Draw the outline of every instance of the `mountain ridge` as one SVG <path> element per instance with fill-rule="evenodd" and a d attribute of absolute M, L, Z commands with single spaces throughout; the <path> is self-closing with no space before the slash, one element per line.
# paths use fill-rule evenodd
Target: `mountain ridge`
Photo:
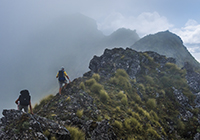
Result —
<path fill-rule="evenodd" d="M 56 122 L 60 125 L 65 127 L 70 126 L 76 127 L 84 132 L 84 139 L 157 139 L 198 139 L 200 135 L 198 130 L 200 121 L 199 115 L 199 103 L 200 96 L 197 94 L 200 90 L 195 87 L 200 87 L 200 82 L 198 78 L 200 74 L 196 73 L 191 65 L 186 64 L 182 70 L 175 65 L 176 61 L 174 58 L 168 58 L 155 52 L 148 51 L 146 52 L 138 52 L 129 48 L 116 48 L 112 49 L 106 49 L 101 56 L 94 56 L 89 65 L 90 70 L 81 77 L 75 79 L 62 90 L 62 95 L 52 95 L 42 100 L 34 108 L 35 115 L 36 114 Z M 19 130 L 18 124 L 12 127 L 12 123 L 4 123 L 9 120 L 5 116 L 0 124 L 1 129 L 0 134 L 0 138 L 13 137 L 8 133 L 14 131 L 10 129 Z M 48 136 L 50 138 L 54 137 L 59 140 L 59 134 L 57 137 L 53 132 L 49 131 Z M 24 133 L 25 129 L 19 129 Z M 71 137 L 73 132 L 69 130 Z M 42 133 L 45 138 L 44 132 Z"/>
<path fill-rule="evenodd" d="M 154 34 L 148 35 L 144 37 L 135 43 L 130 47 L 138 51 L 153 51 L 163 55 L 167 55 L 165 56 L 170 57 L 176 58 L 177 64 L 179 67 L 183 67 L 184 66 L 184 62 L 188 62 L 196 68 L 199 69 L 200 67 L 200 65 L 189 52 L 185 46 L 184 47 L 183 42 L 180 37 L 173 33 L 167 30 L 168 31 L 159 32 Z"/>

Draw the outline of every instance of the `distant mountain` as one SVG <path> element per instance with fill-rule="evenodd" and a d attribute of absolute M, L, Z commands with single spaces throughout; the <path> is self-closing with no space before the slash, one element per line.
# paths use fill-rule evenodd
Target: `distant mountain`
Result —
<path fill-rule="evenodd" d="M 136 32 L 136 30 L 133 31 L 133 30 L 122 28 L 119 29 L 114 32 L 109 36 L 106 39 L 107 42 L 109 46 L 114 46 L 129 47 L 133 44 L 140 39 L 140 38 Z"/>
<path fill-rule="evenodd" d="M 160 54 L 165 55 L 168 57 L 172 57 L 176 59 L 176 62 L 178 66 L 182 67 L 184 64 L 184 62 L 188 62 L 193 66 L 196 68 L 200 68 L 200 65 L 195 59 L 189 52 L 185 46 L 184 47 L 183 42 L 180 37 L 168 31 L 163 31 L 165 32 L 159 32 L 155 34 L 151 35 L 148 35 L 142 38 L 130 47 L 138 51 L 154 51 Z"/>
<path fill-rule="evenodd" d="M 34 115 L 27 114 L 14 110 L 3 110 L 4 117 L 0 119 L 0 139 L 55 139 L 59 140 L 66 139 L 93 140 L 116 140 L 120 139 L 159 140 L 169 140 L 173 139 L 192 140 L 198 140 L 200 136 L 199 130 L 200 118 L 199 108 L 200 104 L 200 79 L 199 81 L 200 74 L 195 72 L 189 63 L 185 63 L 183 70 L 175 65 L 175 59 L 164 56 L 152 51 L 142 52 L 138 52 L 129 48 L 116 48 L 112 49 L 105 49 L 103 55 L 99 56 L 94 56 L 89 65 L 90 70 L 82 76 L 72 81 L 66 88 L 62 90 L 62 95 L 50 95 L 42 99 L 39 104 L 35 105 L 34 109 Z"/>

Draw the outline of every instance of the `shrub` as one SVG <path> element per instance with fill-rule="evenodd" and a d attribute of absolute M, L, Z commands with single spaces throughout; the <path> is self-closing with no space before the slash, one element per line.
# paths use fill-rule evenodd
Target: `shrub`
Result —
<path fill-rule="evenodd" d="M 177 129 L 181 131 L 185 129 L 185 126 L 183 122 L 179 119 L 178 118 L 177 125 Z"/>
<path fill-rule="evenodd" d="M 138 86 L 138 87 L 140 91 L 140 92 L 144 93 L 145 91 L 145 87 L 141 82 Z"/>
<path fill-rule="evenodd" d="M 120 76 L 118 77 L 117 77 L 119 81 L 118 84 L 120 86 L 125 90 L 127 90 L 127 91 L 132 89 L 132 87 L 130 83 L 129 79 L 128 79 L 125 77 Z"/>
<path fill-rule="evenodd" d="M 177 67 L 177 65 L 173 63 L 167 62 L 165 65 L 166 68 L 173 72 L 181 70 Z"/>
<path fill-rule="evenodd" d="M 106 102 L 109 98 L 108 93 L 104 90 L 100 90 L 100 98 L 102 102 Z"/>
<path fill-rule="evenodd" d="M 116 107 L 116 112 L 121 112 L 121 110 L 119 106 Z"/>
<path fill-rule="evenodd" d="M 68 104 L 71 100 L 70 96 L 68 96 L 66 100 L 67 103 L 68 101 Z"/>
<path fill-rule="evenodd" d="M 115 120 L 115 123 L 114 121 L 113 126 L 119 129 L 120 131 L 123 127 L 122 122 Z"/>
<path fill-rule="evenodd" d="M 140 131 L 142 126 L 141 125 L 135 118 L 131 117 L 132 118 L 126 118 L 124 122 L 124 125 L 128 131 L 132 131 L 130 130 L 134 129 L 138 131 Z"/>
<path fill-rule="evenodd" d="M 128 101 L 127 97 L 123 97 L 121 100 L 121 102 L 124 106 L 128 105 Z"/>
<path fill-rule="evenodd" d="M 132 109 L 129 108 L 127 111 L 128 112 L 126 113 L 131 115 L 132 113 Z"/>
<path fill-rule="evenodd" d="M 104 116 L 105 119 L 110 120 L 110 118 L 106 113 Z"/>
<path fill-rule="evenodd" d="M 85 85 L 90 86 L 92 86 L 95 82 L 96 84 L 96 80 L 93 78 L 90 79 L 85 81 Z"/>
<path fill-rule="evenodd" d="M 129 75 L 127 74 L 125 70 L 121 69 L 118 69 L 115 74 L 115 76 L 110 79 L 110 83 L 120 86 L 125 90 L 131 90 L 132 88 L 131 84 L 130 83 Z"/>
<path fill-rule="evenodd" d="M 152 77 L 148 75 L 147 75 L 143 77 L 145 78 L 145 79 L 148 84 L 153 85 L 154 85 L 154 81 Z"/>
<path fill-rule="evenodd" d="M 163 76 L 160 80 L 163 86 L 166 87 L 171 87 L 172 85 L 172 80 L 167 76 Z"/>
<path fill-rule="evenodd" d="M 156 100 L 157 99 L 152 98 L 148 99 L 148 101 L 146 103 L 147 107 L 151 108 L 149 109 L 154 109 L 157 105 Z"/>
<path fill-rule="evenodd" d="M 100 75 L 96 73 L 95 72 L 92 76 L 92 78 L 93 78 L 97 81 L 101 80 L 100 79 Z"/>
<path fill-rule="evenodd" d="M 50 133 L 47 129 L 45 132 L 42 133 L 47 137 L 51 136 L 50 135 Z"/>
<path fill-rule="evenodd" d="M 147 129 L 147 132 L 148 136 L 149 136 L 156 139 L 160 139 L 160 135 L 158 135 L 158 133 L 151 127 Z"/>
<path fill-rule="evenodd" d="M 141 98 L 138 94 L 134 94 L 133 97 L 134 101 L 137 103 L 141 103 L 142 101 L 141 102 Z"/>
<path fill-rule="evenodd" d="M 83 113 L 83 109 L 79 110 L 77 110 L 76 114 L 80 119 L 82 117 Z"/>
<path fill-rule="evenodd" d="M 115 76 L 117 77 L 121 76 L 127 78 L 129 78 L 129 76 L 125 70 L 123 69 L 117 69 Z"/>
<path fill-rule="evenodd" d="M 76 127 L 72 126 L 66 126 L 66 129 L 70 132 L 71 138 L 71 140 L 85 140 L 85 133 L 83 131 Z"/>
<path fill-rule="evenodd" d="M 152 110 L 151 109 L 150 113 L 149 113 L 152 118 L 157 121 L 159 120 L 159 118 L 156 113 Z"/>
<path fill-rule="evenodd" d="M 135 140 L 135 138 L 133 137 L 128 137 L 128 139 L 126 140 Z"/>
<path fill-rule="evenodd" d="M 57 140 L 54 135 L 53 138 L 52 136 L 50 140 Z"/>
<path fill-rule="evenodd" d="M 102 89 L 103 91 L 103 86 L 102 85 L 98 83 L 94 83 L 91 87 L 90 90 L 94 93 L 95 93 L 99 94 Z"/>
<path fill-rule="evenodd" d="M 132 112 L 132 116 L 136 119 L 140 121 L 141 119 L 139 114 L 135 112 Z"/>
<path fill-rule="evenodd" d="M 148 112 L 141 107 L 137 106 L 136 107 L 136 111 L 137 109 L 138 113 L 148 118 L 149 120 L 150 118 L 150 116 Z"/>
<path fill-rule="evenodd" d="M 124 91 L 120 91 L 117 95 L 119 99 L 121 99 L 126 96 L 124 93 Z"/>
<path fill-rule="evenodd" d="M 80 89 L 85 90 L 85 85 L 82 81 L 79 86 Z"/>

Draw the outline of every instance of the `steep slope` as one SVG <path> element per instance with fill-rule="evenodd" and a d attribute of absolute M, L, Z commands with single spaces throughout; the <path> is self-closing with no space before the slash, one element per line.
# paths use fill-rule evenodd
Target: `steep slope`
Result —
<path fill-rule="evenodd" d="M 196 86 L 200 85 L 200 82 L 194 78 L 189 79 L 189 75 L 196 76 L 200 74 L 194 72 L 189 65 L 185 65 L 185 69 L 181 69 L 176 66 L 174 58 L 167 58 L 154 52 L 138 52 L 131 49 L 124 49 L 121 48 L 112 50 L 106 49 L 103 55 L 99 57 L 95 56 L 91 61 L 89 66 L 91 70 L 82 77 L 76 79 L 65 88 L 62 95 L 51 96 L 41 101 L 40 104 L 35 106 L 34 111 L 39 115 L 57 121 L 59 124 L 75 126 L 79 128 L 85 132 L 86 139 L 157 139 L 191 139 L 199 137 L 199 124 L 200 120 L 199 107 L 199 95 L 197 94 L 200 90 L 195 88 Z"/>
<path fill-rule="evenodd" d="M 154 51 L 160 54 L 165 55 L 168 57 L 172 57 L 176 59 L 177 63 L 178 66 L 182 67 L 184 64 L 184 62 L 188 62 L 193 66 L 196 68 L 200 68 L 200 65 L 188 51 L 186 47 L 184 46 L 182 41 L 180 37 L 168 31 L 163 31 L 165 32 L 159 32 L 155 34 L 151 35 L 148 35 L 144 37 L 130 47 L 138 51 Z"/>

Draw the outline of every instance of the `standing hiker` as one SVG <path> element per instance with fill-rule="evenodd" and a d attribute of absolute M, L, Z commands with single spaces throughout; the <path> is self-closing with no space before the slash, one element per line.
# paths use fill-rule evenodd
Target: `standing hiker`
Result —
<path fill-rule="evenodd" d="M 18 110 L 21 110 L 21 112 L 23 108 L 24 110 L 24 111 L 28 113 L 28 105 L 30 107 L 30 111 L 32 115 L 33 113 L 31 103 L 31 97 L 28 90 L 25 89 L 25 90 L 20 91 L 20 96 L 19 97 L 15 102 L 18 106 Z"/>
<path fill-rule="evenodd" d="M 65 89 L 67 85 L 67 81 L 65 77 L 68 77 L 66 78 L 70 81 L 68 82 L 71 82 L 66 72 L 65 70 L 64 72 L 64 68 L 63 66 L 59 72 L 58 70 L 58 74 L 57 72 L 56 78 L 58 78 L 59 86 L 59 93 L 61 96 L 61 92 L 63 84 L 65 84 L 64 87 Z"/>

